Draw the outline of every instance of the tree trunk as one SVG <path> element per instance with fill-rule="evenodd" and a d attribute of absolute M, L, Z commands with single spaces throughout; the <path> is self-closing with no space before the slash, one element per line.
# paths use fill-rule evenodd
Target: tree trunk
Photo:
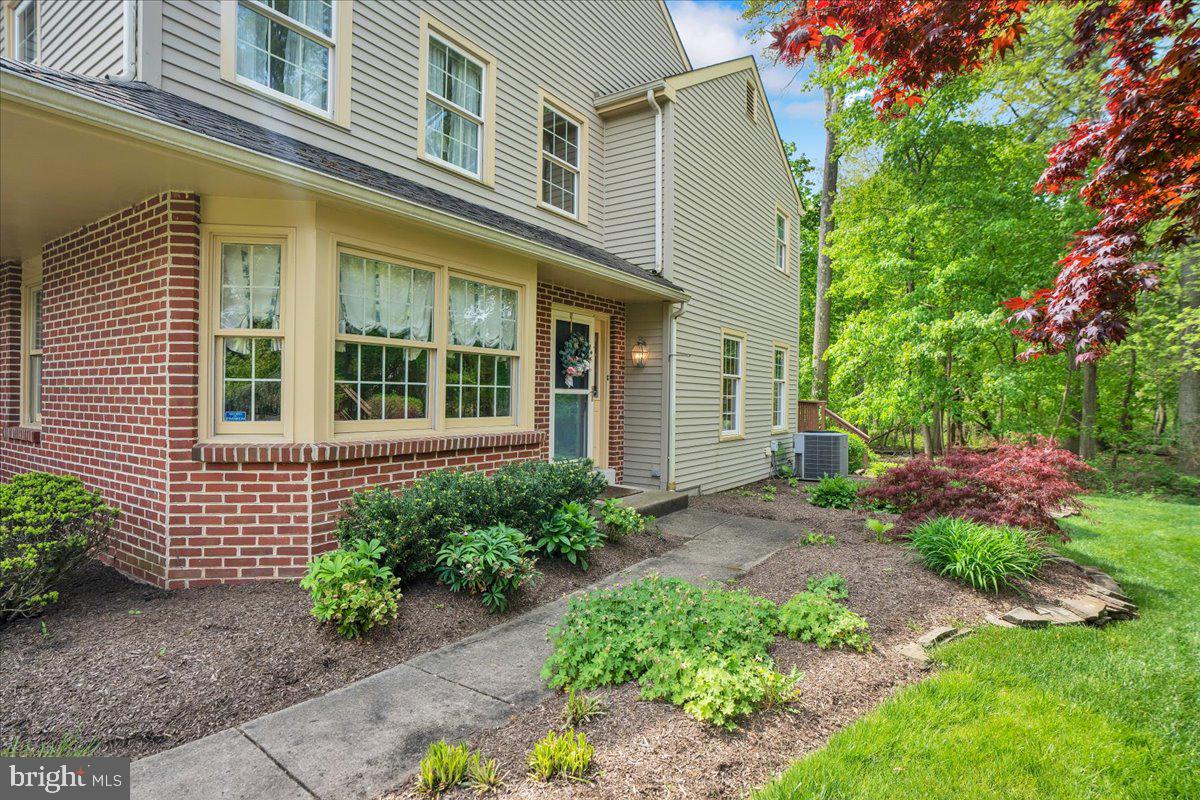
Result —
<path fill-rule="evenodd" d="M 1183 367 L 1180 376 L 1176 416 L 1179 430 L 1178 468 L 1189 475 L 1200 475 L 1200 374 L 1197 330 L 1184 330 L 1184 351 L 1182 355 Z M 1181 314 L 1193 316 L 1200 307 L 1200 251 L 1200 243 L 1193 243 L 1181 254 L 1180 269 L 1180 294 Z"/>
<path fill-rule="evenodd" d="M 1066 404 L 1068 433 L 1065 439 L 1065 448 L 1074 453 L 1079 454 L 1080 442 L 1081 408 L 1077 397 L 1072 393 L 1068 392 L 1064 398 Z M 1073 346 L 1066 354 L 1068 375 L 1066 381 L 1066 387 L 1072 387 L 1075 382 L 1074 378 L 1075 373 L 1079 372 L 1079 367 L 1075 360 L 1075 350 Z"/>
<path fill-rule="evenodd" d="M 1097 434 L 1096 430 L 1098 397 L 1097 376 L 1097 369 L 1094 361 L 1082 364 L 1082 405 L 1080 418 L 1078 455 L 1085 460 L 1095 457 L 1097 449 Z"/>
<path fill-rule="evenodd" d="M 836 139 L 831 120 L 841 109 L 842 99 L 839 91 L 826 87 L 824 91 L 826 137 L 819 211 L 818 257 L 815 296 L 814 329 L 812 356 L 813 369 L 812 395 L 815 399 L 828 400 L 828 368 L 825 356 L 830 341 L 830 306 L 828 293 L 832 280 L 832 270 L 830 257 L 828 253 L 828 239 L 833 227 L 832 206 L 836 197 L 839 161 L 836 149 Z"/>
<path fill-rule="evenodd" d="M 932 427 L 927 423 L 921 423 L 921 430 L 923 442 L 923 447 L 924 455 L 931 458 L 934 456 L 933 445 L 933 436 Z M 935 416 L 935 419 L 940 419 L 940 416 Z"/>
<path fill-rule="evenodd" d="M 1130 363 L 1122 403 L 1121 412 L 1119 420 L 1119 430 L 1126 435 L 1133 432 L 1133 424 L 1131 410 L 1131 403 L 1133 398 L 1137 368 L 1137 350 L 1133 348 L 1130 352 Z"/>

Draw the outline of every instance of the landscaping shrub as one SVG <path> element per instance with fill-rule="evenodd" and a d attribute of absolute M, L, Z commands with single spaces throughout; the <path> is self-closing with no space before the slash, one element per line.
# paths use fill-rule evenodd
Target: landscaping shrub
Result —
<path fill-rule="evenodd" d="M 340 635 L 346 638 L 357 638 L 376 626 L 385 626 L 397 617 L 400 592 L 397 587 L 399 582 L 389 568 L 378 563 L 385 553 L 378 540 L 357 540 L 347 549 L 341 549 L 318 556 L 309 563 L 308 571 L 301 581 L 301 587 L 309 591 L 313 602 L 312 615 L 321 621 L 335 624 Z"/>
<path fill-rule="evenodd" d="M 894 461 L 884 460 L 874 456 L 865 467 L 865 476 L 873 478 L 877 478 L 894 468 L 902 465 L 902 461 Z"/>
<path fill-rule="evenodd" d="M 574 780 L 583 780 L 590 769 L 595 750 L 587 741 L 585 734 L 569 729 L 561 733 L 551 731 L 542 739 L 537 742 L 528 757 L 531 778 L 542 781 L 547 781 L 559 776 Z"/>
<path fill-rule="evenodd" d="M 508 463 L 496 471 L 493 480 L 497 497 L 496 517 L 487 523 L 501 522 L 531 535 L 538 533 L 566 502 L 575 502 L 590 507 L 608 486 L 602 473 L 595 472 L 593 462 L 586 460 L 549 462 L 538 460 Z"/>
<path fill-rule="evenodd" d="M 563 558 L 586 571 L 589 567 L 585 557 L 587 552 L 604 544 L 604 535 L 599 529 L 596 519 L 590 513 L 587 505 L 577 502 L 568 502 L 563 504 L 544 526 L 536 543 L 537 549 L 549 555 Z"/>
<path fill-rule="evenodd" d="M 843 509 L 849 509 L 853 507 L 858 494 L 856 482 L 846 476 L 824 476 L 809 493 L 809 500 L 814 505 L 826 508 Z"/>
<path fill-rule="evenodd" d="M 1134 452 L 1106 454 L 1091 460 L 1089 464 L 1095 471 L 1087 474 L 1080 482 L 1088 489 L 1109 494 L 1149 495 L 1161 498 L 1193 503 L 1200 502 L 1200 479 L 1184 474 L 1177 469 L 1173 460 L 1166 452 Z"/>
<path fill-rule="evenodd" d="M 651 576 L 624 587 L 597 590 L 572 600 L 562 624 L 550 632 L 555 647 L 542 672 L 552 688 L 590 689 L 638 679 L 644 699 L 664 699 L 681 706 L 699 720 L 731 727 L 735 717 L 761 706 L 775 688 L 763 671 L 772 668 L 767 649 L 774 639 L 776 607 L 769 600 L 715 586 L 702 589 L 684 581 Z"/>
<path fill-rule="evenodd" d="M 840 574 L 832 573 L 818 577 L 814 576 L 806 580 L 806 591 L 824 595 L 835 600 L 848 598 L 848 589 L 846 581 Z"/>
<path fill-rule="evenodd" d="M 790 638 L 808 642 L 814 642 L 822 649 L 833 647 L 848 647 L 864 653 L 870 647 L 869 624 L 861 617 L 822 592 L 806 591 L 794 596 L 780 607 L 778 614 L 778 630 Z"/>
<path fill-rule="evenodd" d="M 1025 531 L 1014 527 L 995 527 L 956 517 L 939 517 L 920 524 L 909 533 L 910 546 L 921 554 L 926 567 L 959 580 L 978 590 L 998 592 L 1001 586 L 1012 586 L 1013 578 L 1033 576 L 1042 563 L 1044 557 L 1036 544 Z"/>
<path fill-rule="evenodd" d="M 1077 480 L 1091 468 L 1075 455 L 1044 440 L 1030 445 L 1005 444 L 989 451 L 952 450 L 938 462 L 919 456 L 889 471 L 860 494 L 865 501 L 892 505 L 909 525 L 934 516 L 966 517 L 989 525 L 1013 525 L 1032 530 L 1059 532 L 1051 512 L 1066 506 L 1079 506 L 1075 498 L 1084 491 Z"/>
<path fill-rule="evenodd" d="M 867 443 L 855 434 L 847 432 L 848 446 L 848 469 L 852 473 L 865 469 L 871 461 L 871 453 Z"/>
<path fill-rule="evenodd" d="M 434 571 L 439 580 L 455 592 L 480 593 L 485 607 L 494 612 L 502 612 L 507 609 L 510 595 L 515 592 L 525 583 L 536 576 L 534 550 L 522 532 L 504 525 L 496 525 L 489 528 L 463 533 L 451 533 L 436 556 Z"/>
<path fill-rule="evenodd" d="M 495 487 L 485 473 L 453 470 L 439 470 L 422 477 L 406 490 L 399 492 L 379 488 L 353 493 L 338 524 L 338 537 L 343 544 L 359 540 L 379 540 L 384 548 L 383 561 L 401 581 L 407 582 L 431 568 L 435 556 L 448 534 L 486 527 L 495 521 L 497 508 Z"/>
<path fill-rule="evenodd" d="M 607 539 L 613 541 L 619 541 L 627 535 L 643 533 L 653 521 L 653 517 L 644 516 L 635 509 L 624 505 L 615 498 L 609 498 L 600 505 L 598 511 L 605 528 Z"/>
<path fill-rule="evenodd" d="M 0 622 L 34 615 L 59 599 L 58 587 L 105 546 L 118 512 L 104 503 L 100 495 L 87 489 L 78 478 L 37 472 L 15 475 L 7 484 L 0 484 Z"/>

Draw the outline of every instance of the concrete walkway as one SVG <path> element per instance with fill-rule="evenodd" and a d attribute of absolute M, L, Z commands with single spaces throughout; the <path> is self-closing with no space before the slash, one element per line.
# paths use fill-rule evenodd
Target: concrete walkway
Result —
<path fill-rule="evenodd" d="M 510 717 L 550 695 L 538 673 L 551 649 L 545 633 L 564 616 L 569 598 L 563 598 L 467 638 L 331 692 L 199 740 L 132 763 L 132 797 L 136 800 L 261 800 L 370 798 L 409 782 L 429 743 L 441 738 L 452 741 L 504 724 Z M 664 530 L 690 539 L 684 545 L 660 556 L 644 560 L 597 583 L 602 586 L 625 582 L 650 573 L 697 582 L 735 578 L 796 539 L 798 528 L 794 525 L 687 509 L 658 520 Z"/>

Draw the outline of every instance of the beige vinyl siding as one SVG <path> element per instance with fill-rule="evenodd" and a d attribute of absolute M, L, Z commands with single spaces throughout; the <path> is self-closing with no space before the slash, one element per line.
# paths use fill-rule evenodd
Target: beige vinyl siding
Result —
<path fill-rule="evenodd" d="M 539 89 L 584 112 L 593 131 L 604 129 L 593 109 L 594 97 L 682 70 L 683 65 L 657 0 L 593 0 L 584 14 L 571 0 L 551 0 L 523 6 L 527 13 L 514 13 L 514 5 L 492 2 L 429 0 L 402 3 L 356 0 L 353 7 L 352 102 L 350 130 L 281 105 L 258 94 L 220 80 L 219 4 L 214 0 L 167 0 L 163 7 L 162 88 L 346 156 L 600 246 L 604 227 L 604 136 L 589 136 L 588 224 L 584 225 L 537 207 L 538 155 L 533 146 L 540 128 Z M 496 58 L 495 187 L 486 186 L 417 159 L 417 139 L 419 18 L 422 10 Z"/>
<path fill-rule="evenodd" d="M 768 476 L 771 440 L 791 441 L 787 436 L 771 434 L 773 349 L 775 342 L 795 343 L 798 335 L 798 279 L 794 253 L 798 247 L 794 225 L 789 228 L 793 265 L 789 275 L 775 268 L 776 208 L 795 209 L 795 194 L 765 106 L 753 121 L 746 116 L 746 81 L 750 73 L 743 71 L 679 90 L 672 112 L 669 193 L 674 219 L 671 229 L 671 278 L 693 296 L 678 322 L 677 410 L 675 482 L 680 490 L 713 492 Z M 744 438 L 720 442 L 721 329 L 745 331 Z M 787 375 L 796 376 L 796 346 L 788 354 Z M 788 430 L 795 426 L 795 408 L 788 408 Z"/>
<path fill-rule="evenodd" d="M 631 303 L 626 306 L 626 353 L 624 427 L 624 482 L 629 485 L 661 488 L 665 480 L 666 465 L 665 448 L 666 444 L 664 394 L 665 359 L 664 332 L 669 305 L 658 303 Z M 634 366 L 631 354 L 639 335 L 646 340 L 648 353 L 646 365 L 641 368 Z M 659 476 L 651 475 L 656 470 Z"/>
<path fill-rule="evenodd" d="M 119 72 L 122 66 L 124 37 L 124 13 L 122 0 L 41 0 L 39 11 L 39 64 L 46 67 L 96 77 L 100 77 Z"/>
<path fill-rule="evenodd" d="M 653 268 L 655 252 L 654 233 L 654 217 L 655 119 L 653 113 L 647 110 L 621 116 L 608 120 L 604 130 L 606 164 L 604 248 L 644 268 Z"/>

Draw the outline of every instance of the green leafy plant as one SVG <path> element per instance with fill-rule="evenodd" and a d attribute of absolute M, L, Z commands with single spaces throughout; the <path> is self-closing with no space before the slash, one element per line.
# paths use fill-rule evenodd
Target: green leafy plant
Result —
<path fill-rule="evenodd" d="M 604 704 L 600 699 L 569 687 L 564 710 L 564 717 L 569 725 L 574 726 L 582 724 L 605 715 L 607 711 Z"/>
<path fill-rule="evenodd" d="M 778 609 L 778 630 L 790 638 L 815 643 L 822 649 L 833 647 L 848 647 L 861 652 L 866 651 L 870 646 L 869 626 L 865 620 L 824 593 L 807 591 L 794 596 Z"/>
<path fill-rule="evenodd" d="M 609 498 L 599 505 L 598 512 L 601 520 L 604 525 L 607 537 L 611 541 L 619 541 L 627 535 L 643 533 L 652 522 L 654 517 L 643 516 L 635 509 L 625 505 L 615 498 Z"/>
<path fill-rule="evenodd" d="M 822 478 L 809 493 L 809 499 L 812 504 L 820 507 L 838 509 L 849 509 L 853 507 L 857 498 L 857 487 L 855 481 L 845 476 L 827 476 Z"/>
<path fill-rule="evenodd" d="M 477 755 L 472 755 L 468 765 L 466 781 L 467 785 L 474 790 L 476 795 L 482 795 L 497 792 L 504 784 L 503 775 L 495 759 L 485 759 Z"/>
<path fill-rule="evenodd" d="M 504 525 L 496 525 L 489 528 L 463 533 L 451 533 L 436 556 L 434 570 L 437 578 L 455 592 L 479 593 L 486 608 L 493 612 L 504 612 L 508 607 L 510 595 L 536 576 L 534 550 L 522 532 Z"/>
<path fill-rule="evenodd" d="M 866 442 L 857 435 L 839 428 L 831 428 L 831 430 L 839 431 L 847 434 L 848 448 L 848 470 L 853 473 L 866 468 L 872 460 L 873 456 Z"/>
<path fill-rule="evenodd" d="M 560 733 L 551 731 L 535 744 L 528 756 L 528 762 L 531 777 L 540 781 L 547 781 L 559 776 L 572 780 L 583 781 L 590 769 L 594 753 L 594 747 L 588 743 L 584 732 L 576 733 L 572 728 Z"/>
<path fill-rule="evenodd" d="M 377 562 L 385 554 L 379 540 L 357 540 L 347 549 L 340 549 L 319 556 L 311 561 L 306 574 L 301 581 L 301 587 L 309 591 L 313 602 L 312 614 L 319 620 L 336 625 L 339 634 L 346 638 L 357 638 L 377 626 L 384 626 L 398 617 L 398 602 L 401 597 L 397 581 L 389 568 Z"/>
<path fill-rule="evenodd" d="M 472 755 L 466 743 L 450 745 L 443 739 L 431 744 L 419 764 L 417 786 L 418 791 L 438 797 L 441 793 L 454 789 L 465 780 L 472 762 Z"/>
<path fill-rule="evenodd" d="M 494 519 L 484 523 L 501 522 L 533 536 L 542 529 L 566 502 L 574 502 L 589 507 L 598 499 L 607 487 L 607 481 L 590 460 L 554 461 L 531 460 L 503 465 L 492 477 L 497 497 Z"/>
<path fill-rule="evenodd" d="M 836 540 L 834 534 L 823 534 L 814 530 L 807 530 L 798 542 L 803 546 L 828 545 L 834 545 Z"/>
<path fill-rule="evenodd" d="M 18 474 L 0 486 L 0 622 L 36 615 L 59 599 L 59 586 L 106 546 L 118 512 L 104 503 L 100 495 L 87 489 L 78 478 L 37 472 Z"/>
<path fill-rule="evenodd" d="M 0 749 L 0 758 L 45 758 L 88 757 L 94 755 L 100 746 L 97 740 L 86 741 L 69 732 L 56 742 L 40 745 L 25 741 L 18 737 Z"/>
<path fill-rule="evenodd" d="M 552 688 L 590 689 L 638 679 L 644 699 L 662 699 L 680 706 L 701 721 L 732 727 L 736 718 L 761 706 L 771 685 L 762 670 L 772 666 L 767 650 L 774 638 L 776 608 L 770 601 L 739 590 L 728 590 L 715 586 L 700 588 L 684 581 L 651 576 L 624 587 L 596 590 L 573 600 L 561 625 L 550 632 L 555 647 L 542 672 Z"/>
<path fill-rule="evenodd" d="M 777 492 L 777 487 L 773 484 L 768 484 L 763 487 L 759 496 L 762 501 L 767 502 L 773 502 L 776 500 Z"/>
<path fill-rule="evenodd" d="M 922 523 L 909 532 L 910 546 L 920 554 L 926 567 L 946 576 L 954 578 L 978 590 L 997 592 L 1004 586 L 1013 586 L 1014 579 L 1033 576 L 1043 563 L 1043 554 L 1032 536 L 1020 528 L 991 526 L 956 517 L 938 517 Z"/>
<path fill-rule="evenodd" d="M 881 476 L 891 469 L 901 466 L 901 461 L 890 461 L 877 458 L 872 458 L 867 465 L 865 469 L 865 475 L 872 478 L 877 478 Z"/>
<path fill-rule="evenodd" d="M 896 525 L 893 523 L 871 518 L 866 520 L 865 525 L 868 530 L 873 533 L 877 543 L 884 543 L 888 542 L 887 535 Z"/>
<path fill-rule="evenodd" d="M 564 559 L 586 571 L 589 567 L 585 556 L 589 551 L 603 545 L 605 536 L 599 529 L 596 519 L 590 514 L 587 506 L 578 502 L 568 502 L 563 504 L 542 529 L 536 544 L 537 549 L 552 557 L 556 556 Z"/>
<path fill-rule="evenodd" d="M 832 573 L 818 577 L 814 576 L 807 579 L 806 584 L 806 591 L 821 594 L 833 600 L 846 599 L 848 596 L 848 589 L 846 581 L 840 574 Z"/>

